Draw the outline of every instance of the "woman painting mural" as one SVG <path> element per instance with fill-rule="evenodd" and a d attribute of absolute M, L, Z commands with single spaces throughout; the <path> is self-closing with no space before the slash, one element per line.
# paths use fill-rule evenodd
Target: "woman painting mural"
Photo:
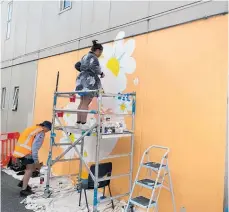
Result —
<path fill-rule="evenodd" d="M 100 57 L 103 51 L 103 46 L 100 44 L 95 40 L 94 39 L 90 52 L 82 58 L 80 62 L 76 63 L 75 67 L 80 73 L 77 78 L 76 82 L 76 86 L 75 90 L 78 91 L 93 90 L 97 90 L 102 88 L 101 82 L 99 77 L 104 78 L 105 76 L 101 69 L 98 58 Z M 90 104 L 93 98 L 97 96 L 97 92 L 83 92 L 78 94 L 82 97 L 80 99 L 80 103 L 78 107 L 79 110 L 88 110 Z M 87 121 L 87 113 L 79 112 L 78 111 L 77 118 L 77 123 L 78 127 L 83 129 L 87 129 L 88 127 L 89 126 L 85 125 Z"/>

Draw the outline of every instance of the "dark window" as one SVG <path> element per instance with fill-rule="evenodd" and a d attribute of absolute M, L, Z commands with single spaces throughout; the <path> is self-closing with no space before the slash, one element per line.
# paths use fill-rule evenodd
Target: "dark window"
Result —
<path fill-rule="evenodd" d="M 63 9 L 65 9 L 71 7 L 71 1 L 67 0 L 64 0 L 63 3 Z"/>
<path fill-rule="evenodd" d="M 13 100 L 12 111 L 17 111 L 18 106 L 19 92 L 19 87 L 15 87 L 14 90 Z"/>
<path fill-rule="evenodd" d="M 6 35 L 6 39 L 9 39 L 10 38 L 11 28 L 12 16 L 13 2 L 12 1 L 8 3 L 8 7 L 7 18 L 7 28 Z"/>
<path fill-rule="evenodd" d="M 5 109 L 5 105 L 6 93 L 6 87 L 3 87 L 1 91 L 1 108 L 2 110 Z"/>
<path fill-rule="evenodd" d="M 68 0 L 61 0 L 60 3 L 60 12 L 70 9 L 71 9 L 71 6 L 72 2 Z"/>

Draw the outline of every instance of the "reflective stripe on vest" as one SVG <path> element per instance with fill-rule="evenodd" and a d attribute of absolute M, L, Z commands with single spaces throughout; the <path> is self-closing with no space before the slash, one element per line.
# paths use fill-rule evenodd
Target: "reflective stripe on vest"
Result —
<path fill-rule="evenodd" d="M 32 150 L 33 149 L 29 146 L 25 144 L 16 144 L 17 146 L 22 147 L 28 150 Z"/>
<path fill-rule="evenodd" d="M 17 158 L 17 157 L 20 158 L 24 157 L 25 155 L 19 152 L 15 151 L 13 152 L 13 156 Z"/>

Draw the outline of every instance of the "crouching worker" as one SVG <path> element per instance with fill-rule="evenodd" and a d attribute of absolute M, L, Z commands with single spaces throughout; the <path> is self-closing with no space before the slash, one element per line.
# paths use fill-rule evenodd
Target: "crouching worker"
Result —
<path fill-rule="evenodd" d="M 38 152 L 42 145 L 45 137 L 45 133 L 46 133 L 51 130 L 52 124 L 48 121 L 44 121 L 43 123 L 36 125 L 38 126 L 33 126 L 26 129 L 22 132 L 15 146 L 15 149 L 13 153 L 13 156 L 18 159 L 21 160 L 22 164 L 26 166 L 26 168 L 24 176 L 22 180 L 18 185 L 18 186 L 22 188 L 22 189 L 20 193 L 21 196 L 27 196 L 33 193 L 30 186 L 28 184 L 33 172 L 37 169 L 40 169 L 42 165 L 43 164 L 39 162 L 38 156 Z"/>

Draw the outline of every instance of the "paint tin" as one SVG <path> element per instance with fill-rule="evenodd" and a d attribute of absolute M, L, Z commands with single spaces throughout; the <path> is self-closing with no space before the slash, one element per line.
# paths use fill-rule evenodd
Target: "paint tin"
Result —
<path fill-rule="evenodd" d="M 40 184 L 43 184 L 44 180 L 44 177 L 42 175 L 40 178 Z"/>
<path fill-rule="evenodd" d="M 70 102 L 75 102 L 76 98 L 75 94 L 74 96 L 73 94 L 70 98 Z"/>

